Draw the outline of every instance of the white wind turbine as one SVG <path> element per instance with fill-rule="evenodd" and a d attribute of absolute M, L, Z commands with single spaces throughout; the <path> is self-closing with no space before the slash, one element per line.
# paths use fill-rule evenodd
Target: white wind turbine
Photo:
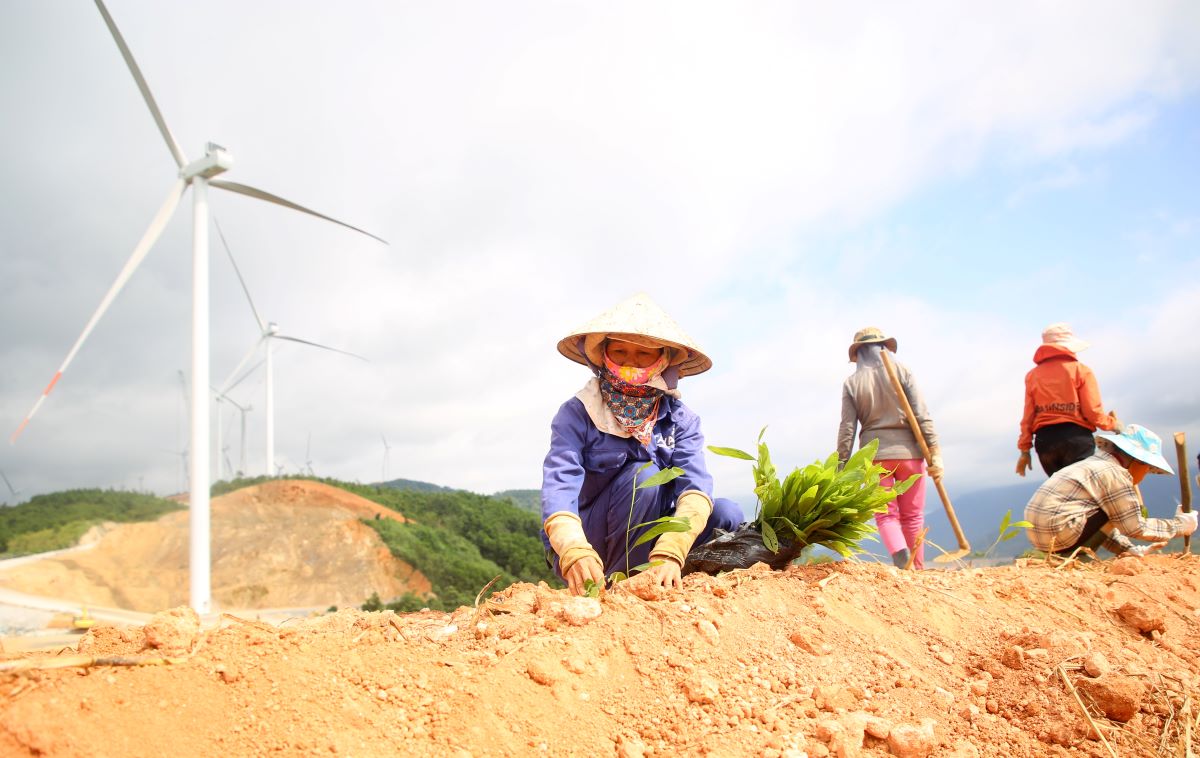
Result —
<path fill-rule="evenodd" d="M 19 498 L 20 490 L 15 489 L 3 471 L 0 471 L 0 477 L 15 500 Z M 7 503 L 7 495 L 5 500 Z"/>
<path fill-rule="evenodd" d="M 246 378 L 257 366 L 244 374 L 238 375 L 261 347 L 265 352 L 266 392 L 265 408 L 266 424 L 266 454 L 265 471 L 267 476 L 277 476 L 283 470 L 275 466 L 274 389 L 273 340 L 280 340 L 302 344 L 345 355 L 367 362 L 366 358 L 350 352 L 280 333 L 279 325 L 274 322 L 264 322 L 255 306 L 247 285 L 218 223 L 216 229 L 245 295 L 260 332 L 259 339 L 254 343 L 217 392 L 219 396 L 224 396 L 235 386 Z"/>
<path fill-rule="evenodd" d="M 385 436 L 381 432 L 381 437 L 384 448 L 382 467 L 382 476 L 381 485 L 386 484 L 388 480 L 388 472 L 390 453 L 390 446 L 387 441 Z"/>
<path fill-rule="evenodd" d="M 240 404 L 227 394 L 218 392 L 215 397 L 219 404 L 227 402 L 240 412 L 240 432 L 239 465 L 236 473 L 226 458 L 226 464 L 230 474 L 235 474 L 239 476 L 245 476 L 246 468 L 245 458 L 246 426 L 246 414 L 253 409 L 253 406 Z M 217 433 L 217 448 L 221 449 L 223 431 L 222 420 L 218 404 Z"/>
<path fill-rule="evenodd" d="M 190 163 L 169 129 L 132 54 L 102 0 L 94 0 L 176 164 L 176 177 L 164 201 L 126 263 L 38 400 L 9 440 L 14 442 L 51 392 L 95 326 L 158 239 L 189 185 L 193 191 L 193 250 L 192 367 L 189 524 L 190 604 L 199 613 L 211 611 L 210 477 L 209 354 L 208 186 L 214 187 L 286 207 L 332 222 L 383 241 L 367 232 L 274 195 L 243 184 L 213 179 L 233 166 L 232 158 L 221 146 L 209 142 L 202 158 Z"/>

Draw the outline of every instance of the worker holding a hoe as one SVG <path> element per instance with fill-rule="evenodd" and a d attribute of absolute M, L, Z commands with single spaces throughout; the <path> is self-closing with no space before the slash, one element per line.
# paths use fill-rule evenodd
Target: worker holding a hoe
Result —
<path fill-rule="evenodd" d="M 1140 556 L 1175 537 L 1191 535 L 1197 528 L 1196 512 L 1183 513 L 1180 505 L 1173 519 L 1143 518 L 1141 501 L 1135 488 L 1148 473 L 1173 474 L 1171 467 L 1162 455 L 1160 438 L 1150 430 L 1132 424 L 1119 431 L 1095 433 L 1096 451 L 1092 456 L 1061 469 L 1040 486 L 1025 508 L 1025 519 L 1033 525 L 1026 531 L 1034 547 L 1045 552 L 1069 554 L 1079 548 L 1094 550 L 1101 546 L 1116 554 L 1129 552 Z M 1135 546 L 1129 538 L 1142 540 L 1155 544 Z"/>
<path fill-rule="evenodd" d="M 681 401 L 677 383 L 680 377 L 703 373 L 712 363 L 687 334 L 643 293 L 620 303 L 558 342 L 559 353 L 589 368 L 594 377 L 558 410 L 551 424 L 550 449 L 545 459 L 541 495 L 545 542 L 550 562 L 574 594 L 585 594 L 589 584 L 603 587 L 607 572 L 632 573 L 644 568 L 644 581 L 663 588 L 681 587 L 681 569 L 693 544 L 707 540 L 717 528 L 732 530 L 743 520 L 737 503 L 712 497 L 712 478 L 707 470 L 699 417 Z M 664 527 L 647 523 L 665 517 L 686 517 L 667 526 L 675 529 L 635 545 L 639 537 Z"/>
<path fill-rule="evenodd" d="M 925 404 L 908 369 L 892 359 L 899 384 L 904 392 L 923 440 L 919 441 L 903 410 L 904 404 L 888 376 L 883 350 L 895 353 L 897 346 L 896 338 L 885 337 L 880 329 L 866 326 L 855 334 L 849 349 L 850 360 L 856 364 L 855 370 L 843 383 L 841 420 L 837 448 L 839 460 L 845 462 L 850 456 L 854 441 L 856 426 L 861 426 L 859 441 L 860 448 L 873 440 L 879 440 L 876 462 L 892 473 L 880 480 L 881 485 L 888 487 L 918 473 L 940 478 L 943 472 L 937 437 Z M 885 547 L 898 568 L 924 568 L 922 543 L 919 536 L 924 524 L 925 477 L 923 475 L 904 493 L 888 505 L 887 511 L 876 514 L 876 524 Z M 927 467 L 922 447 L 929 449 L 930 461 Z"/>

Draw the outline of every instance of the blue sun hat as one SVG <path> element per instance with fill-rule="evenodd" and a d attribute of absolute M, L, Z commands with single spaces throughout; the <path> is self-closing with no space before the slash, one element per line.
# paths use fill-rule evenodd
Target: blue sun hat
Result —
<path fill-rule="evenodd" d="M 1173 470 L 1162 454 L 1162 447 L 1161 440 L 1155 433 L 1137 424 L 1130 424 L 1119 431 L 1097 431 L 1095 437 L 1107 439 L 1124 452 L 1134 458 L 1151 466 L 1158 473 L 1174 475 Z"/>

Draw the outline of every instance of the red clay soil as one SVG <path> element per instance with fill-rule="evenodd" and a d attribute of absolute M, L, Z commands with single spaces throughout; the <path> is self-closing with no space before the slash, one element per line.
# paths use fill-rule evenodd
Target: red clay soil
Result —
<path fill-rule="evenodd" d="M 0 669 L 0 753 L 7 756 L 320 755 L 387 756 L 883 756 L 1183 756 L 1199 748 L 1200 561 L 1190 556 L 1153 556 L 1056 569 L 1039 562 L 1002 568 L 904 573 L 890 567 L 856 562 L 685 577 L 684 590 L 645 600 L 634 580 L 598 599 L 570 598 L 565 591 L 521 584 L 453 614 L 343 611 L 275 626 L 228 617 L 202 632 L 190 610 L 175 609 L 142 628 L 94 627 L 74 649 L 38 658 L 18 657 Z M 124 661 L 79 658 L 124 656 Z"/>
<path fill-rule="evenodd" d="M 429 579 L 392 556 L 375 531 L 359 520 L 378 517 L 406 521 L 403 515 L 344 490 L 317 482 L 276 480 L 212 499 L 211 504 L 213 602 L 220 609 L 249 609 L 360 605 L 375 591 L 387 599 L 411 591 L 423 596 L 430 591 Z M 110 525 L 95 547 L 42 560 L 0 572 L 0 586 L 28 594 L 55 597 L 86 605 L 154 612 L 188 604 L 188 513 L 182 510 L 148 523 Z"/>

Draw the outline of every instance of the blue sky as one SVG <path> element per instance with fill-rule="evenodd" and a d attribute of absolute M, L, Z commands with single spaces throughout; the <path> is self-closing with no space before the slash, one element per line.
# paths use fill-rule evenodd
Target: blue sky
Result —
<path fill-rule="evenodd" d="M 781 467 L 826 456 L 834 445 L 846 343 L 868 323 L 895 335 L 940 428 L 951 490 L 1011 484 L 1023 378 L 1044 325 L 1065 320 L 1094 345 L 1082 358 L 1096 370 L 1107 406 L 1164 434 L 1184 429 L 1200 451 L 1200 349 L 1200 46 L 1200 7 L 1193 2 L 917 3 L 904 6 L 797 3 L 436 3 L 215 2 L 199 6 L 113 0 L 109 5 L 181 146 L 194 158 L 208 139 L 226 146 L 236 158 L 229 175 L 387 237 L 388 247 L 315 220 L 225 194 L 211 201 L 261 312 L 288 333 L 369 357 L 369 365 L 293 346 L 278 352 L 277 466 L 365 482 L 382 476 L 386 434 L 388 474 L 484 491 L 538 486 L 551 415 L 587 378 L 553 349 L 570 329 L 640 289 L 654 297 L 713 357 L 714 370 L 681 386 L 715 444 L 748 447 L 763 424 Z M 0 122 L 0 155 L 8 179 L 0 193 L 0 419 L 14 429 L 43 388 L 160 204 L 174 166 L 93 4 L 18 4 L 0 29 L 0 95 L 12 116 Z M 179 491 L 184 428 L 178 372 L 188 367 L 190 196 L 17 445 L 0 449 L 0 468 L 22 495 L 86 485 Z M 258 335 L 228 260 L 212 249 L 213 381 L 223 378 Z M 263 381 L 256 376 L 240 387 L 248 414 L 247 468 L 263 470 Z M 732 462 L 711 461 L 720 488 L 743 493 L 747 474 Z M 241 457 L 234 416 L 223 414 L 229 458 Z M 189 45 L 219 18 L 200 55 Z"/>

